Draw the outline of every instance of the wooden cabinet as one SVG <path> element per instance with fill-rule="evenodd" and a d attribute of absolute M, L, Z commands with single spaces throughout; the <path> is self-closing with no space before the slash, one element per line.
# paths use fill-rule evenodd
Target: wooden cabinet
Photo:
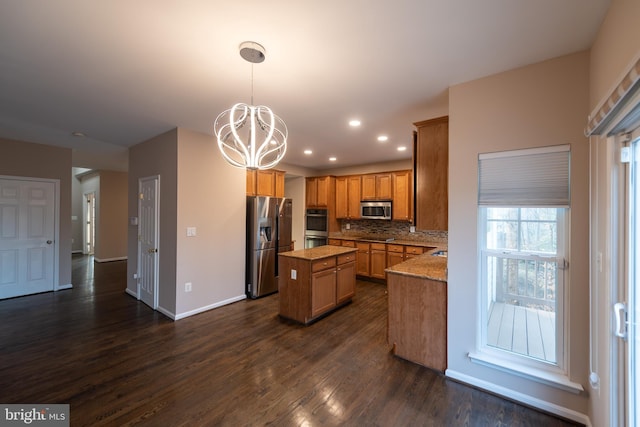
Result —
<path fill-rule="evenodd" d="M 370 277 L 381 279 L 385 279 L 386 277 L 385 268 L 386 270 L 386 245 L 383 243 L 370 243 Z"/>
<path fill-rule="evenodd" d="M 404 247 L 403 245 L 389 244 L 387 246 L 387 267 L 391 267 L 402 262 L 404 262 L 405 258 Z"/>
<path fill-rule="evenodd" d="M 412 173 L 409 169 L 405 171 L 396 171 L 391 173 L 392 181 L 393 200 L 392 209 L 392 220 L 413 222 L 413 188 Z"/>
<path fill-rule="evenodd" d="M 325 269 L 312 274 L 311 283 L 311 316 L 316 317 L 321 314 L 328 311 L 336 306 L 336 274 L 335 263 L 334 266 Z"/>
<path fill-rule="evenodd" d="M 405 246 L 405 260 L 409 259 L 422 254 L 425 252 L 425 248 L 424 247 L 412 246 Z M 427 250 L 434 249 L 431 247 L 427 248 L 426 249 Z"/>
<path fill-rule="evenodd" d="M 284 182 L 285 172 L 277 170 L 270 169 L 268 170 L 247 170 L 246 175 L 246 192 L 248 196 L 259 196 L 280 197 L 284 197 Z"/>
<path fill-rule="evenodd" d="M 415 178 L 416 183 L 415 196 L 416 213 L 415 222 L 416 228 L 423 230 L 448 230 L 448 116 L 415 123 L 417 130 L 414 147 Z"/>
<path fill-rule="evenodd" d="M 345 219 L 360 219 L 361 183 L 361 176 L 357 175 L 358 176 L 344 176 L 336 177 L 335 184 L 336 206 L 335 204 L 336 214 L 336 218 Z"/>
<path fill-rule="evenodd" d="M 328 240 L 327 244 L 329 245 L 338 246 L 342 246 L 342 241 L 339 239 L 328 239 Z"/>
<path fill-rule="evenodd" d="M 444 372 L 447 367 L 447 283 L 420 277 L 411 276 L 389 272 L 387 276 L 388 302 L 388 342 L 394 354 L 400 357 L 433 369 Z"/>
<path fill-rule="evenodd" d="M 361 200 L 392 200 L 392 182 L 391 173 L 378 173 L 376 174 L 372 174 L 362 175 L 362 179 Z"/>
<path fill-rule="evenodd" d="M 279 277 L 279 292 L 280 316 L 307 324 L 317 318 L 345 304 L 355 296 L 356 273 L 355 268 L 356 251 L 351 248 L 330 248 L 326 246 L 290 252 L 279 255 L 279 266 L 281 273 Z"/>
<path fill-rule="evenodd" d="M 332 176 L 324 176 L 322 177 L 310 177 L 306 178 L 305 196 L 306 202 L 306 207 L 311 208 L 316 207 L 327 208 L 334 204 L 329 202 L 335 198 L 335 178 Z"/>
<path fill-rule="evenodd" d="M 338 264 L 337 268 L 336 285 L 336 303 L 340 304 L 351 299 L 355 296 L 356 282 L 356 256 L 354 252 L 353 254 L 349 254 L 338 256 L 337 260 Z"/>
<path fill-rule="evenodd" d="M 366 277 L 370 276 L 370 243 L 356 242 L 355 245 L 358 250 L 357 255 L 357 264 L 356 271 L 357 275 L 365 276 Z"/>

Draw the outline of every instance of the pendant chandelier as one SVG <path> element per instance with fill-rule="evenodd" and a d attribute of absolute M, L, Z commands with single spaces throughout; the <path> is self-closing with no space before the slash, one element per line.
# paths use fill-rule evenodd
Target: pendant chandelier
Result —
<path fill-rule="evenodd" d="M 285 156 L 288 131 L 286 125 L 283 120 L 273 113 L 269 107 L 261 105 L 253 106 L 253 64 L 263 62 L 265 58 L 265 49 L 260 44 L 248 41 L 240 44 L 240 56 L 251 64 L 252 75 L 251 80 L 251 106 L 244 103 L 238 103 L 218 115 L 214 123 L 214 130 L 220 151 L 225 159 L 233 166 L 250 169 L 268 169 L 273 167 Z"/>

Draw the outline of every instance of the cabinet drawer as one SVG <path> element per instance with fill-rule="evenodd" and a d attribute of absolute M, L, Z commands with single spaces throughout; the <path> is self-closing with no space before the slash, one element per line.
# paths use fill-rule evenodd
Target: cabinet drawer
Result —
<path fill-rule="evenodd" d="M 336 266 L 336 258 L 335 256 L 333 257 L 327 258 L 315 261 L 312 262 L 312 272 L 316 272 L 331 268 Z"/>
<path fill-rule="evenodd" d="M 341 246 L 341 240 L 339 239 L 328 239 L 328 245 L 339 246 Z"/>
<path fill-rule="evenodd" d="M 387 246 L 387 251 L 390 252 L 399 253 L 403 253 L 404 251 L 404 246 L 401 245 L 389 244 Z"/>
<path fill-rule="evenodd" d="M 342 240 L 342 246 L 348 247 L 352 247 L 355 248 L 356 246 L 355 241 L 351 240 Z"/>
<path fill-rule="evenodd" d="M 354 252 L 355 253 L 343 254 L 345 255 L 340 255 L 337 257 L 337 261 L 338 265 L 341 265 L 346 263 L 355 261 L 356 259 L 356 253 Z"/>
<path fill-rule="evenodd" d="M 421 254 L 424 252 L 424 248 L 422 247 L 410 246 L 406 246 L 405 249 L 405 253 L 408 254 L 412 254 L 414 255 Z"/>
<path fill-rule="evenodd" d="M 370 249 L 373 250 L 385 251 L 386 249 L 386 244 L 382 243 L 371 243 L 370 245 Z"/>

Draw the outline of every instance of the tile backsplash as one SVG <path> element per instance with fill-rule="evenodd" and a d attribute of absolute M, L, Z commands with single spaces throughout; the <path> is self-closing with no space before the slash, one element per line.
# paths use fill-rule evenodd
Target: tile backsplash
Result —
<path fill-rule="evenodd" d="M 448 235 L 448 231 L 432 230 L 418 230 L 412 233 L 410 229 L 411 224 L 407 222 L 376 220 L 341 220 L 341 234 L 345 236 L 351 236 L 356 237 L 373 234 L 391 238 L 406 240 L 447 243 Z M 349 229 L 346 228 L 349 223 Z"/>

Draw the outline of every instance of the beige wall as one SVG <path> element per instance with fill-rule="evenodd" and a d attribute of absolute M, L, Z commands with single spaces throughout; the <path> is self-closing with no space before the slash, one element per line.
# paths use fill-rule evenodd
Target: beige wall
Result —
<path fill-rule="evenodd" d="M 305 214 L 306 212 L 305 187 L 306 181 L 304 177 L 292 177 L 285 179 L 285 197 L 292 199 L 293 204 L 292 221 L 292 239 L 294 242 L 294 249 L 304 249 Z"/>
<path fill-rule="evenodd" d="M 127 172 L 105 171 L 99 171 L 100 192 L 97 202 L 99 217 L 96 223 L 96 236 L 95 259 L 100 262 L 127 258 L 127 235 L 128 213 L 128 176 Z"/>
<path fill-rule="evenodd" d="M 176 310 L 176 258 L 177 190 L 177 128 L 129 148 L 128 202 L 129 217 L 138 217 L 138 179 L 157 175 L 160 175 L 160 235 L 159 239 L 160 247 L 159 258 L 159 309 L 170 315 L 175 314 Z M 138 261 L 137 257 L 138 235 L 138 230 L 136 226 L 128 225 L 128 245 L 127 286 L 128 292 L 137 295 L 137 282 L 132 275 L 137 272 Z"/>
<path fill-rule="evenodd" d="M 640 0 L 612 0 L 611 5 L 603 22 L 591 50 L 590 69 L 590 112 L 609 95 L 612 90 L 620 81 L 630 67 L 640 55 Z"/>
<path fill-rule="evenodd" d="M 71 149 L 63 148 L 12 140 L 0 139 L 0 175 L 51 179 L 60 180 L 60 192 L 58 196 L 60 217 L 59 222 L 59 242 L 58 285 L 63 286 L 71 284 L 71 176 Z"/>
<path fill-rule="evenodd" d="M 222 158 L 213 136 L 178 128 L 177 208 L 176 295 L 176 316 L 182 317 L 245 298 L 246 171 L 232 166 Z M 193 237 L 186 237 L 186 227 L 195 227 L 197 235 Z M 185 292 L 185 282 L 192 282 L 192 292 Z"/>
<path fill-rule="evenodd" d="M 619 341 L 611 336 L 613 326 L 609 308 L 616 302 L 611 294 L 615 291 L 610 279 L 611 270 L 616 268 L 615 259 L 612 259 L 611 234 L 610 229 L 611 220 L 610 211 L 614 195 L 611 193 L 613 172 L 617 166 L 615 147 L 604 138 L 592 137 L 590 141 L 591 149 L 592 223 L 591 231 L 592 249 L 591 259 L 595 260 L 598 253 L 604 254 L 601 268 L 593 260 L 592 272 L 595 305 L 592 320 L 595 332 L 592 343 L 593 370 L 600 378 L 599 388 L 589 388 L 591 396 L 589 403 L 589 415 L 594 426 L 610 425 L 611 415 L 618 410 L 610 405 L 610 395 L 620 396 L 615 389 L 612 393 L 612 369 L 611 350 Z M 594 110 L 610 93 L 640 54 L 640 2 L 636 0 L 613 0 L 591 50 L 590 67 L 590 111 Z"/>
<path fill-rule="evenodd" d="M 571 203 L 570 280 L 567 285 L 570 302 L 566 314 L 570 330 L 569 343 L 569 373 L 571 380 L 584 385 L 588 384 L 588 305 L 589 273 L 588 250 L 589 245 L 588 200 L 588 143 L 583 134 L 588 109 L 589 69 L 589 54 L 582 52 L 450 87 L 449 233 L 448 374 L 506 395 L 518 394 L 520 399 L 549 410 L 565 411 L 564 416 L 583 417 L 587 412 L 587 397 L 585 393 L 578 395 L 470 362 L 467 354 L 478 349 L 476 324 L 478 319 L 479 293 L 477 230 L 477 161 L 479 153 L 571 143 Z"/>

